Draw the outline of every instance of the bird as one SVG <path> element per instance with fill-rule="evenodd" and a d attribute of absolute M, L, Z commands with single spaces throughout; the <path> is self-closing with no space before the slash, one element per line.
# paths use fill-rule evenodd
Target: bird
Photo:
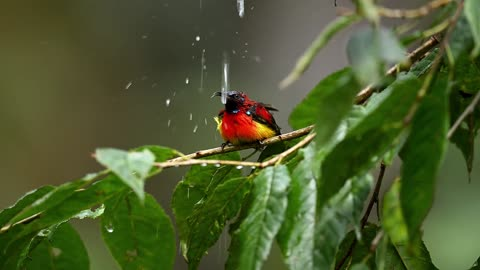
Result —
<path fill-rule="evenodd" d="M 236 91 L 227 91 L 225 108 L 220 111 L 217 117 L 214 118 L 217 124 L 217 129 L 225 142 L 221 145 L 223 149 L 227 144 L 238 145 L 259 142 L 263 140 L 280 134 L 280 128 L 276 123 L 271 111 L 279 111 L 271 105 L 251 100 L 244 92 Z M 222 96 L 222 92 L 215 92 L 211 97 Z"/>

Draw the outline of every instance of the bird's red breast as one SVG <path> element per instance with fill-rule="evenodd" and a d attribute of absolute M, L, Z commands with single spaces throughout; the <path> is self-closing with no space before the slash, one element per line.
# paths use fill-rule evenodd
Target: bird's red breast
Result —
<path fill-rule="evenodd" d="M 260 141 L 280 134 L 280 129 L 275 121 L 270 111 L 277 110 L 269 105 L 249 99 L 247 95 L 241 92 L 233 91 L 229 91 L 227 95 L 227 102 L 224 108 L 219 114 L 216 120 L 218 124 L 218 129 L 222 137 L 227 143 L 231 143 L 235 145 Z"/>

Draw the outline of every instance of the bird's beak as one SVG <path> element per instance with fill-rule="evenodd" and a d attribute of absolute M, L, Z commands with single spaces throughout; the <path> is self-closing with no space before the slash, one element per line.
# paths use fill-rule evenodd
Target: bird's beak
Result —
<path fill-rule="evenodd" d="M 222 96 L 222 93 L 219 91 L 216 92 L 215 91 L 211 97 L 212 98 L 218 96 Z"/>

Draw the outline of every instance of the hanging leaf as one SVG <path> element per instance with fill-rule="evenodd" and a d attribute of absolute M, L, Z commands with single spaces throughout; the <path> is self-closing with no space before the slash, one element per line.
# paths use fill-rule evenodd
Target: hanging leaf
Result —
<path fill-rule="evenodd" d="M 254 186 L 250 196 L 251 200 L 248 210 L 248 215 L 241 221 L 239 225 L 232 234 L 232 240 L 229 250 L 230 254 L 226 264 L 226 269 L 247 269 L 252 270 L 261 268 L 269 253 L 274 239 L 285 217 L 285 213 L 287 206 L 287 191 L 290 181 L 290 177 L 285 164 L 273 167 L 269 167 L 261 171 L 260 173 L 253 181 Z"/>

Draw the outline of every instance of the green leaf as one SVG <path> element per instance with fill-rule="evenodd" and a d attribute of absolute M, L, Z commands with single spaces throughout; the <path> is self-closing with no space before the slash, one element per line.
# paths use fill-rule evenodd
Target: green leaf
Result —
<path fill-rule="evenodd" d="M 401 181 L 396 180 L 391 187 L 389 191 L 385 193 L 383 201 L 382 216 L 382 226 L 387 234 L 391 239 L 393 243 L 404 243 L 408 241 L 408 231 L 404 216 L 402 211 L 400 199 L 400 191 Z"/>
<path fill-rule="evenodd" d="M 358 81 L 363 85 L 380 83 L 384 75 L 387 64 L 403 61 L 405 58 L 405 50 L 392 32 L 384 28 L 368 28 L 366 29 L 361 29 L 353 34 L 347 44 L 347 56 L 352 67 L 352 69 Z"/>
<path fill-rule="evenodd" d="M 40 188 L 29 192 L 28 192 L 13 205 L 7 208 L 3 209 L 0 213 L 0 228 L 3 228 L 7 223 L 11 223 L 10 221 L 27 207 L 28 207 L 33 203 L 54 189 L 56 189 L 52 186 L 44 186 Z"/>
<path fill-rule="evenodd" d="M 361 18 L 355 14 L 355 15 L 337 17 L 335 20 L 328 24 L 325 28 L 316 38 L 311 44 L 310 46 L 298 60 L 294 69 L 290 73 L 280 84 L 281 89 L 286 87 L 298 79 L 305 71 L 310 65 L 314 58 L 317 54 L 329 41 L 336 33 L 354 23 L 358 21 Z"/>
<path fill-rule="evenodd" d="M 351 269 L 347 266 L 364 262 L 369 268 L 366 269 L 377 269 L 374 256 L 369 256 L 370 252 L 371 244 L 377 234 L 378 228 L 375 224 L 368 224 L 362 229 L 361 234 L 361 238 L 357 241 L 356 236 L 356 232 L 352 230 L 345 237 L 341 243 L 339 247 L 338 251 L 336 255 L 336 269 L 342 270 Z M 341 268 L 338 268 L 341 259 L 345 259 L 350 250 L 352 254 L 348 256 L 348 260 L 344 261 Z M 350 249 L 354 240 L 356 243 L 351 251 Z M 365 261 L 366 257 L 369 259 Z"/>
<path fill-rule="evenodd" d="M 371 188 L 373 184 L 373 180 L 369 173 L 362 176 L 353 178 L 345 183 L 341 190 L 336 195 L 332 197 L 319 213 L 315 227 L 315 238 L 319 241 L 315 241 L 314 258 L 314 266 L 318 269 L 330 269 L 335 260 L 335 254 L 342 240 L 353 225 L 358 233 L 360 230 L 360 222 L 365 200 L 367 199 Z"/>
<path fill-rule="evenodd" d="M 477 0 L 465 0 L 464 9 L 465 16 L 468 21 L 470 25 L 471 31 L 476 44 L 474 49 L 472 52 L 472 57 L 477 57 L 480 53 L 480 20 L 479 16 L 480 12 L 480 2 Z"/>
<path fill-rule="evenodd" d="M 420 77 L 427 73 L 430 69 L 432 65 L 434 60 L 436 57 L 438 53 L 438 48 L 435 48 L 430 52 L 421 60 L 413 64 L 409 72 L 417 76 L 418 77 Z"/>
<path fill-rule="evenodd" d="M 386 152 L 399 142 L 399 138 L 405 127 L 403 120 L 416 98 L 416 92 L 420 87 L 420 82 L 414 75 L 406 75 L 400 77 L 386 89 L 384 91 L 385 96 L 382 102 L 370 110 L 367 115 L 363 118 L 347 132 L 346 137 L 334 147 L 326 157 L 321 168 L 321 176 L 317 184 L 318 188 L 317 202 L 320 207 L 343 186 L 346 180 L 356 175 L 360 175 L 366 172 L 375 166 L 380 160 Z"/>
<path fill-rule="evenodd" d="M 369 21 L 375 25 L 378 25 L 380 20 L 380 16 L 378 12 L 378 9 L 375 4 L 375 1 L 371 0 L 354 0 L 355 4 L 357 7 L 359 13 L 363 16 Z"/>
<path fill-rule="evenodd" d="M 193 213 L 186 219 L 189 226 L 188 236 L 186 240 L 187 260 L 191 269 L 196 269 L 201 258 L 211 246 L 213 246 L 220 236 L 227 222 L 235 217 L 240 210 L 243 200 L 250 190 L 251 182 L 247 178 L 241 177 L 227 180 L 223 183 L 218 185 L 211 194 L 197 203 L 194 208 Z"/>
<path fill-rule="evenodd" d="M 10 239 L 5 243 L 5 247 L 9 246 L 15 241 L 25 236 L 38 233 L 41 230 L 60 223 L 67 221 L 80 213 L 84 210 L 92 208 L 102 204 L 106 200 L 119 193 L 125 191 L 126 187 L 116 176 L 111 175 L 106 178 L 97 182 L 85 189 L 76 192 L 62 203 L 53 208 L 47 210 L 27 223 L 15 225 L 9 230 L 9 234 L 0 234 L 0 242 L 4 242 L 2 237 Z M 10 233 L 14 236 L 8 236 L 13 228 L 14 230 Z"/>
<path fill-rule="evenodd" d="M 121 180 L 130 187 L 137 195 L 142 202 L 144 198 L 144 182 L 148 175 L 152 167 L 155 160 L 155 157 L 150 150 L 146 149 L 141 152 L 129 152 L 110 148 L 96 149 L 96 157 L 97 161 L 118 175 Z"/>
<path fill-rule="evenodd" d="M 169 218 L 153 196 L 147 194 L 143 203 L 134 193 L 128 192 L 121 196 L 115 197 L 105 203 L 106 207 L 105 212 L 101 219 L 102 229 L 102 236 L 114 258 L 123 269 L 157 269 L 161 266 L 162 269 L 173 269 L 176 249 L 175 246 L 175 237 L 173 227 Z"/>
<path fill-rule="evenodd" d="M 438 170 L 443 159 L 448 144 L 447 135 L 449 124 L 448 95 L 449 97 L 449 84 L 445 76 L 437 76 L 437 80 L 432 85 L 431 93 L 426 96 L 421 104 L 412 121 L 412 125 L 410 134 L 400 154 L 403 161 L 401 172 L 402 183 L 400 194 L 401 204 L 404 216 L 408 229 L 408 233 L 411 240 L 419 230 L 422 223 L 432 205 L 435 191 L 435 184 Z"/>
<path fill-rule="evenodd" d="M 399 244 L 393 245 L 390 241 L 388 236 L 384 236 L 382 242 L 377 248 L 376 253 L 376 264 L 379 270 L 389 270 L 393 269 L 398 270 L 435 270 L 437 269 L 433 264 L 431 260 L 430 255 L 423 242 L 420 240 L 415 241 L 413 245 L 409 249 L 404 245 Z"/>
<path fill-rule="evenodd" d="M 73 227 L 68 223 L 63 223 L 53 230 L 50 236 L 42 237 L 41 242 L 36 245 L 33 249 L 29 251 L 28 257 L 25 261 L 25 269 L 32 270 L 37 269 L 41 270 L 46 269 L 89 269 L 89 260 L 87 251 L 79 235 Z"/>
<path fill-rule="evenodd" d="M 291 126 L 295 129 L 302 128 L 317 123 L 321 125 L 318 129 L 322 134 L 320 141 L 329 136 L 336 128 L 339 122 L 352 106 L 354 95 L 358 92 L 359 88 L 352 79 L 352 74 L 350 68 L 345 68 L 334 73 L 323 79 L 306 97 L 301 103 L 296 106 L 290 115 L 289 120 Z M 322 133 L 321 128 L 325 128 L 327 130 Z M 340 112 L 336 116 L 337 110 L 337 105 Z M 334 117 L 330 121 L 329 117 Z M 340 96 L 343 98 L 338 98 Z"/>
<path fill-rule="evenodd" d="M 185 259 L 187 259 L 187 242 L 190 236 L 191 227 L 187 220 L 193 213 L 195 205 L 201 201 L 208 199 L 208 196 L 212 195 L 217 186 L 229 179 L 238 178 L 242 176 L 241 171 L 232 166 L 224 166 L 220 167 L 214 166 L 192 166 L 185 176 L 183 180 L 178 183 L 174 191 L 171 204 L 175 218 L 180 240 L 180 245 Z M 212 156 L 206 159 L 213 159 L 240 160 L 240 156 L 238 152 L 233 152 L 225 154 Z"/>
<path fill-rule="evenodd" d="M 242 220 L 238 228 L 233 232 L 231 243 L 229 250 L 230 254 L 226 264 L 226 269 L 247 269 L 252 270 L 261 268 L 268 255 L 275 236 L 279 230 L 281 225 L 284 220 L 287 206 L 287 191 L 290 181 L 290 177 L 285 164 L 273 167 L 269 167 L 261 171 L 260 173 L 253 181 L 254 186 L 250 196 L 252 200 L 246 218 Z"/>
<path fill-rule="evenodd" d="M 82 179 L 71 182 L 68 182 L 52 190 L 26 207 L 9 221 L 10 225 L 24 219 L 45 211 L 54 207 L 60 204 L 66 199 L 71 196 L 79 189 L 85 186 L 91 182 Z"/>
<path fill-rule="evenodd" d="M 144 146 L 138 147 L 132 150 L 134 152 L 142 152 L 146 150 L 150 151 L 155 157 L 155 162 L 163 162 L 176 157 L 180 155 L 181 154 L 177 151 L 173 149 L 167 147 L 155 145 L 148 145 Z"/>
<path fill-rule="evenodd" d="M 291 174 L 291 182 L 288 194 L 288 204 L 285 216 L 285 220 L 277 236 L 277 240 L 285 260 L 286 265 L 291 269 L 313 269 L 313 257 L 314 235 L 316 196 L 316 179 L 314 174 L 315 152 L 315 146 L 312 142 L 309 146 L 300 150 L 303 159 L 296 167 Z"/>
<path fill-rule="evenodd" d="M 349 269 L 354 270 L 368 270 L 370 269 L 366 264 L 362 263 L 358 263 L 354 265 Z"/>
<path fill-rule="evenodd" d="M 458 20 L 456 24 L 448 41 L 447 52 L 450 60 L 456 61 L 462 56 L 467 56 L 474 47 L 474 41 L 471 30 L 470 26 L 465 15 L 463 13 Z"/>

